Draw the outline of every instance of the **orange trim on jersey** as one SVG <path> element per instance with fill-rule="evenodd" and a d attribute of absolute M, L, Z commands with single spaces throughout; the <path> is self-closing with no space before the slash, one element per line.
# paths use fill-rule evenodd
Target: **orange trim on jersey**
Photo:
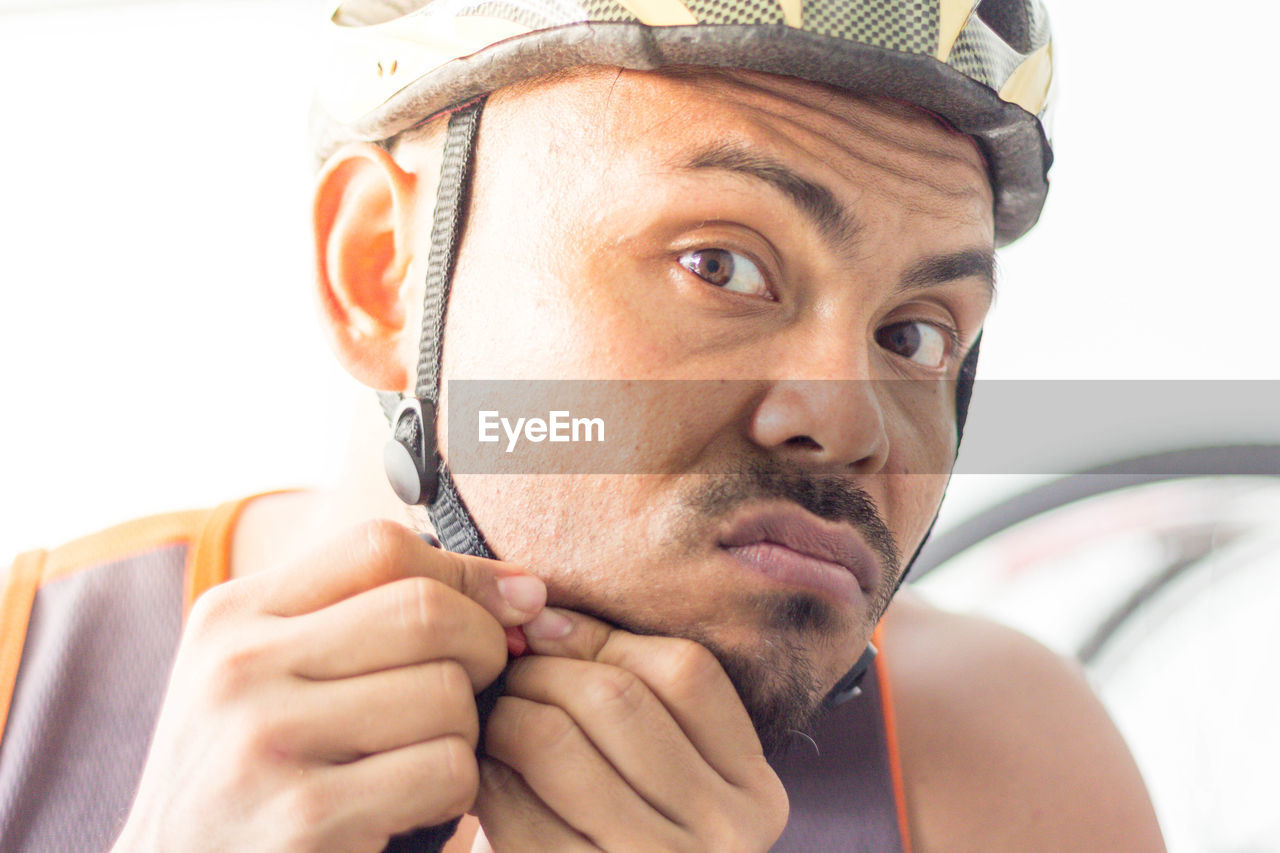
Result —
<path fill-rule="evenodd" d="M 873 661 L 880 695 L 885 727 L 885 734 L 900 835 L 904 853 L 911 853 L 911 843 L 905 791 L 896 726 L 893 698 L 887 666 L 885 666 L 883 652 L 885 648 L 882 638 L 881 626 L 878 625 L 871 640 L 882 653 Z"/>
<path fill-rule="evenodd" d="M 22 656 L 29 618 L 44 567 L 46 551 L 36 550 L 19 555 L 12 565 L 0 601 L 0 734 L 4 730 Z"/>
<path fill-rule="evenodd" d="M 187 556 L 184 583 L 183 616 L 185 620 L 197 598 L 209 589 L 230 579 L 231 545 L 236 524 L 242 512 L 251 502 L 263 497 L 296 491 L 294 488 L 267 492 L 223 503 L 210 512 L 198 536 L 194 538 Z"/>
<path fill-rule="evenodd" d="M 189 548 L 184 574 L 184 614 L 198 595 L 211 586 L 229 579 L 230 537 L 240 513 L 255 496 L 225 503 L 213 510 L 198 510 L 170 513 L 130 521 L 66 544 L 52 551 L 32 551 L 19 556 L 12 565 L 0 594 L 0 736 L 4 732 L 21 661 L 31 612 L 38 589 L 47 584 L 106 563 L 127 559 L 145 551 L 188 542 Z"/>
<path fill-rule="evenodd" d="M 42 586 L 96 566 L 128 558 L 144 551 L 186 541 L 197 532 L 209 511 L 199 510 L 172 513 L 131 521 L 68 543 L 52 551 L 36 550 L 18 556 L 11 567 L 0 602 L 0 734 L 4 731 L 16 683 L 36 593 Z"/>
<path fill-rule="evenodd" d="M 211 587 L 229 579 L 231 539 L 236 519 L 249 500 L 241 499 L 224 503 L 211 511 L 198 536 L 192 540 L 187 556 L 184 581 L 183 610 L 184 620 L 197 598 Z"/>
<path fill-rule="evenodd" d="M 193 537 L 209 514 L 209 510 L 192 510 L 149 517 L 130 521 L 66 544 L 49 553 L 41 581 L 41 585 L 102 564 L 126 559 L 143 551 L 187 541 Z"/>

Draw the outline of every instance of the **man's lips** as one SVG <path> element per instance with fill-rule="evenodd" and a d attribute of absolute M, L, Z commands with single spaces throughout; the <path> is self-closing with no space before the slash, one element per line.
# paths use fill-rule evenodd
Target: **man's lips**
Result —
<path fill-rule="evenodd" d="M 851 525 L 821 520 L 793 504 L 780 504 L 737 514 L 728 529 L 719 537 L 718 544 L 739 560 L 778 580 L 823 589 L 841 598 L 854 599 L 858 587 L 865 596 L 880 587 L 882 568 L 869 547 Z"/>

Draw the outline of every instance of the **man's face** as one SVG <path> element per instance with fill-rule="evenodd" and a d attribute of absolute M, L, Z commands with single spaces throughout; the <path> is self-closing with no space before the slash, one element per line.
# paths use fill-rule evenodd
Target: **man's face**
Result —
<path fill-rule="evenodd" d="M 645 463 L 640 475 L 458 476 L 459 491 L 497 556 L 531 568 L 548 582 L 550 602 L 599 616 L 632 631 L 691 637 L 717 652 L 761 728 L 796 728 L 857 658 L 937 509 L 955 451 L 954 379 L 991 303 L 992 198 L 984 163 L 972 142 L 916 110 L 890 102 L 856 100 L 815 85 L 755 74 L 672 76 L 610 70 L 493 96 L 483 118 L 472 201 L 449 308 L 444 353 L 444 379 L 626 379 L 634 392 L 632 452 Z"/>

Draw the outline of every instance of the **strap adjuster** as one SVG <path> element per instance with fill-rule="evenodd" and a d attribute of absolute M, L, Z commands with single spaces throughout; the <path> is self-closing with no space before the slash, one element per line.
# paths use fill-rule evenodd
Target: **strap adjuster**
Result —
<path fill-rule="evenodd" d="M 435 423 L 436 407 L 434 402 L 413 397 L 404 397 L 399 405 L 392 420 L 393 438 L 384 446 L 384 466 L 393 490 L 402 501 L 410 505 L 428 505 L 435 500 L 438 487 L 438 469 L 435 450 L 436 446 Z"/>

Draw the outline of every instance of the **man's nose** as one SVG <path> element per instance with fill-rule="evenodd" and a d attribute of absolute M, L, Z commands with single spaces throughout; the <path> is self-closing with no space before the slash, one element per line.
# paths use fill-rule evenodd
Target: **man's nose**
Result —
<path fill-rule="evenodd" d="M 889 450 L 889 441 L 877 383 L 870 378 L 869 352 L 852 356 L 846 352 L 840 355 L 811 354 L 814 359 L 805 369 L 793 369 L 782 375 L 791 377 L 772 382 L 755 408 L 750 424 L 751 439 L 768 452 L 798 463 L 845 468 L 851 474 L 875 474 L 885 466 Z"/>

